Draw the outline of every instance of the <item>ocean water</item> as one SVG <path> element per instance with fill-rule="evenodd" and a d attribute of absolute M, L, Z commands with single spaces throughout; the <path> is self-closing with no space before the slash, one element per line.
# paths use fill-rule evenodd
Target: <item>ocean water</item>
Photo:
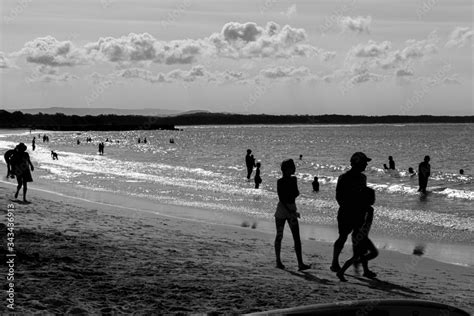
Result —
<path fill-rule="evenodd" d="M 473 145 L 473 124 L 408 124 L 404 125 L 337 125 L 193 126 L 184 126 L 182 131 L 65 132 L 46 132 L 50 137 L 50 143 L 43 143 L 38 137 L 44 131 L 16 132 L 0 136 L 0 150 L 11 148 L 20 141 L 25 142 L 36 169 L 33 176 L 36 183 L 52 184 L 92 191 L 113 193 L 168 204 L 190 206 L 239 217 L 249 221 L 271 223 L 277 201 L 276 181 L 281 175 L 280 164 L 283 159 L 293 158 L 297 166 L 296 174 L 301 195 L 297 199 L 302 225 L 308 227 L 306 237 L 318 240 L 332 239 L 324 231 L 336 232 L 336 217 L 338 206 L 335 200 L 335 188 L 338 176 L 349 169 L 349 159 L 354 151 L 363 151 L 372 159 L 366 171 L 369 186 L 376 190 L 375 216 L 372 233 L 379 246 L 397 250 L 397 243 L 387 244 L 386 240 L 397 240 L 400 246 L 410 239 L 409 248 L 414 244 L 439 245 L 431 248 L 434 253 L 446 248 L 445 257 L 449 259 L 452 244 L 460 246 L 455 262 L 473 265 L 474 220 Z M 425 196 L 418 194 L 418 178 L 407 175 L 408 167 L 416 168 L 426 154 L 431 156 L 432 174 L 428 186 L 429 195 Z M 263 182 L 260 189 L 254 189 L 254 182 L 246 180 L 245 155 L 248 148 L 252 149 L 256 159 L 262 161 L 261 175 Z M 397 171 L 385 172 L 382 164 L 388 164 L 388 155 L 394 156 Z M 312 192 L 311 182 L 314 176 L 319 176 L 320 192 Z M 97 155 L 98 143 L 107 139 L 112 141 L 106 143 L 104 156 Z M 52 161 L 49 150 L 55 150 L 59 155 L 59 160 Z M 36 150 L 31 152 L 31 138 L 37 136 Z M 148 144 L 136 142 L 139 137 L 147 137 Z M 86 143 L 86 137 L 92 137 L 93 143 Z M 464 169 L 465 175 L 459 175 L 459 169 Z M 82 140 L 80 145 L 75 144 L 77 139 Z M 169 142 L 170 137 L 174 139 L 174 144 Z"/>

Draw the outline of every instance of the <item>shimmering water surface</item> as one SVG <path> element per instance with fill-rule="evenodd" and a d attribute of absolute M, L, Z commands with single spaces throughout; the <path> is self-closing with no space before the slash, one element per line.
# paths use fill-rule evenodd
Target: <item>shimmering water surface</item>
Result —
<path fill-rule="evenodd" d="M 279 163 L 286 158 L 293 158 L 297 165 L 298 184 L 301 194 L 297 201 L 303 224 L 322 226 L 333 232 L 336 226 L 337 204 L 334 197 L 337 177 L 349 168 L 349 159 L 354 151 L 363 151 L 372 159 L 366 171 L 369 185 L 377 191 L 373 232 L 379 241 L 389 237 L 400 240 L 408 239 L 430 244 L 455 243 L 472 251 L 474 225 L 473 214 L 474 187 L 472 173 L 472 164 L 474 160 L 472 124 L 427 124 L 413 125 L 408 125 L 250 126 L 204 126 L 182 127 L 182 131 L 67 132 L 46 132 L 50 137 L 50 143 L 43 143 L 38 137 L 39 131 L 6 135 L 0 138 L 0 149 L 5 150 L 22 141 L 27 144 L 33 162 L 37 168 L 34 173 L 35 182 L 54 183 L 88 190 L 112 192 L 125 196 L 133 196 L 163 203 L 192 206 L 253 220 L 271 222 L 277 200 L 276 181 L 280 176 Z M 417 177 L 410 177 L 407 173 L 408 166 L 416 169 L 425 155 L 430 155 L 432 170 L 427 197 L 417 194 Z M 247 148 L 252 149 L 256 159 L 262 160 L 261 174 L 263 181 L 260 189 L 254 189 L 253 181 L 247 183 L 244 157 Z M 383 170 L 383 164 L 388 162 L 388 155 L 394 156 L 397 171 L 388 173 Z M 319 176 L 321 192 L 312 192 L 311 182 L 314 176 Z M 107 139 L 104 155 L 97 154 L 98 143 Z M 467 254 L 460 262 L 473 264 L 472 254 Z M 31 138 L 37 136 L 37 149 L 31 152 Z M 49 150 L 56 150 L 60 160 L 52 161 Z M 147 137 L 148 144 L 136 142 L 139 137 Z M 317 230 L 311 229 L 312 238 L 319 239 Z M 93 143 L 86 143 L 86 137 L 92 137 Z M 464 169 L 465 175 L 459 175 L 459 169 Z M 174 145 L 168 141 L 174 137 Z M 82 144 L 75 144 L 78 138 Z"/>

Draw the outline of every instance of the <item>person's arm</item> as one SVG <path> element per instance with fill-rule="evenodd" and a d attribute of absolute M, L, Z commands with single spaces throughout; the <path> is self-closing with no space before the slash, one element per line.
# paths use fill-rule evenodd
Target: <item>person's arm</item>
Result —
<path fill-rule="evenodd" d="M 29 166 L 30 164 L 31 171 L 34 171 L 34 167 L 33 164 L 32 164 L 28 153 L 26 153 L 27 157 L 26 156 Z"/>

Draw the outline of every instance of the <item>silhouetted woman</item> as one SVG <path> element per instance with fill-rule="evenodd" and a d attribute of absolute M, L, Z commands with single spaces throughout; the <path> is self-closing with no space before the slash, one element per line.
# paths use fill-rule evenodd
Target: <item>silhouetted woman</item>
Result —
<path fill-rule="evenodd" d="M 23 201 L 27 202 L 26 198 L 27 188 L 27 183 L 33 181 L 30 170 L 30 166 L 32 171 L 35 169 L 31 162 L 29 155 L 26 151 L 27 147 L 24 143 L 20 143 L 17 148 L 17 152 L 11 157 L 12 170 L 16 177 L 18 183 L 17 190 L 15 194 L 15 198 L 17 198 L 20 190 L 23 185 Z"/>
<path fill-rule="evenodd" d="M 281 166 L 281 170 L 283 174 L 282 178 L 278 179 L 277 184 L 277 191 L 279 200 L 275 214 L 276 232 L 276 236 L 274 245 L 276 257 L 276 267 L 280 269 L 285 269 L 285 266 L 282 264 L 280 255 L 282 238 L 286 221 L 287 221 L 293 236 L 294 244 L 299 270 L 306 270 L 311 268 L 311 266 L 304 264 L 302 257 L 302 248 L 299 230 L 298 218 L 301 216 L 297 211 L 295 200 L 299 193 L 297 183 L 297 178 L 293 176 L 296 170 L 295 162 L 291 159 L 287 159 L 282 162 Z"/>

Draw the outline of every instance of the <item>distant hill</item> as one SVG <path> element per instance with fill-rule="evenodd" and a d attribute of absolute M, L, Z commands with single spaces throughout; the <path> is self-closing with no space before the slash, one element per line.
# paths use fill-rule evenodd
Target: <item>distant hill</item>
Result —
<path fill-rule="evenodd" d="M 99 115 L 129 115 L 152 116 L 163 116 L 176 115 L 181 113 L 182 111 L 173 110 L 165 109 L 153 109 L 149 108 L 145 109 L 125 109 L 103 108 L 76 108 L 54 107 L 48 108 L 16 109 L 7 110 L 11 112 L 19 111 L 26 114 L 36 114 L 40 113 L 53 115 L 57 113 L 62 113 L 66 115 L 72 115 L 83 116 L 90 115 L 94 116 Z"/>

